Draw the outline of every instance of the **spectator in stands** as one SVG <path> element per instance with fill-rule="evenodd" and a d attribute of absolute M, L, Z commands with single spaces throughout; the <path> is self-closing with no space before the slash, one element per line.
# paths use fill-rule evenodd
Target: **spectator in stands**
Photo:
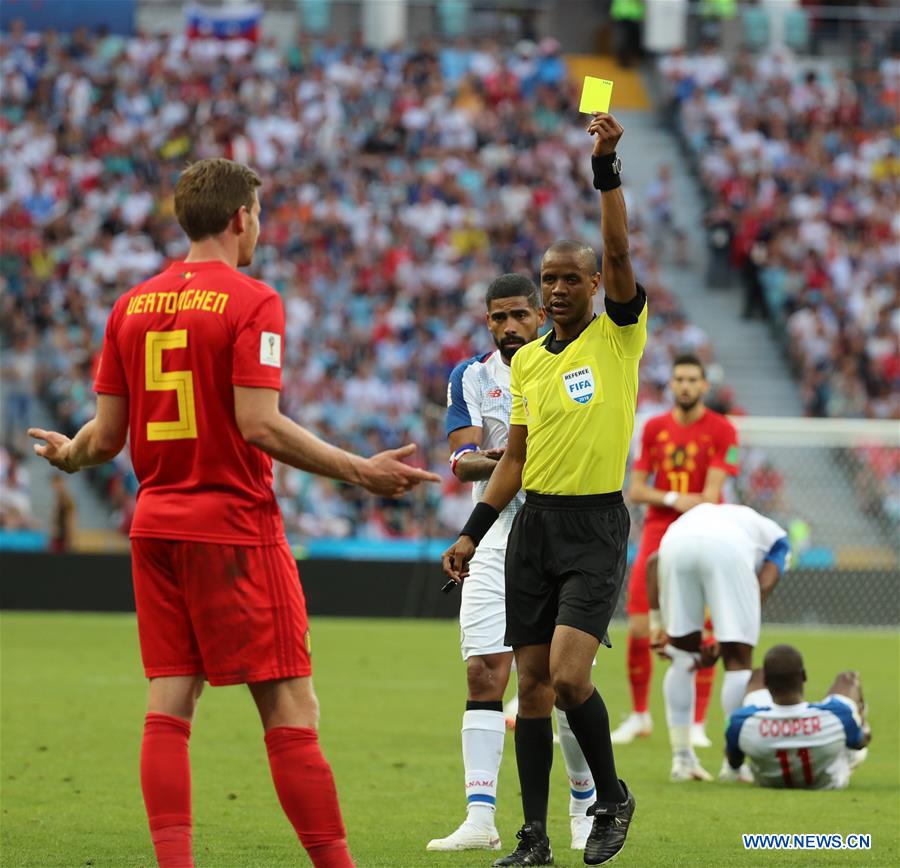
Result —
<path fill-rule="evenodd" d="M 3 384 L 3 393 L 4 441 L 23 446 L 23 435 L 31 410 L 31 402 L 36 386 L 37 362 L 31 332 L 24 330 L 19 330 L 13 335 L 12 346 L 3 352 L 0 368 Z"/>
<path fill-rule="evenodd" d="M 859 55 L 850 73 L 823 65 L 805 70 L 786 48 L 777 48 L 756 61 L 744 54 L 731 68 L 710 48 L 694 58 L 677 54 L 659 63 L 669 98 L 677 105 L 682 138 L 694 155 L 712 203 L 707 221 L 711 238 L 722 242 L 731 234 L 731 258 L 745 285 L 744 317 L 769 316 L 782 334 L 800 376 L 808 414 L 900 418 L 900 349 L 900 190 L 896 183 L 900 167 L 893 131 L 900 118 L 897 52 L 878 60 L 871 45 Z M 710 278 L 723 275 L 721 252 L 714 247 Z"/>
<path fill-rule="evenodd" d="M 628 68 L 642 56 L 643 22 L 645 14 L 644 0 L 612 0 L 610 8 L 610 15 L 614 28 L 614 37 L 617 63 L 624 68 Z"/>
<path fill-rule="evenodd" d="M 69 492 L 63 475 L 59 473 L 53 473 L 51 477 L 51 485 L 53 490 L 54 500 L 50 538 L 50 548 L 53 553 L 60 553 L 71 551 L 74 547 L 77 524 L 77 508 L 74 500 Z"/>
<path fill-rule="evenodd" d="M 0 529 L 18 530 L 23 529 L 36 529 L 38 524 L 32 513 L 28 470 L 22 465 L 22 456 L 13 449 L 0 447 Z"/>
<path fill-rule="evenodd" d="M 6 192 L 0 219 L 0 274 L 6 343 L 20 348 L 33 368 L 17 363 L 24 400 L 39 393 L 69 432 L 93 414 L 91 380 L 108 312 L 119 294 L 185 251 L 173 217 L 172 184 L 187 160 L 221 155 L 265 168 L 267 214 L 252 273 L 279 289 L 286 308 L 286 341 L 282 399 L 285 411 L 342 447 L 373 452 L 411 437 L 425 445 L 418 458 L 433 468 L 447 468 L 439 422 L 449 370 L 482 348 L 476 300 L 492 278 L 505 271 L 531 271 L 553 237 L 578 236 L 597 205 L 580 154 L 582 123 L 558 43 L 552 39 L 506 51 L 491 40 L 376 50 L 331 39 L 304 42 L 281 61 L 273 44 L 226 43 L 138 33 L 128 39 L 80 34 L 77 39 L 12 30 L 0 44 L 0 147 Z M 433 524 L 440 495 L 426 491 L 402 509 L 288 475 L 277 492 L 294 535 L 411 535 L 457 531 L 449 506 L 442 525 Z M 651 243 L 638 227 L 631 237 L 635 259 L 653 298 L 651 327 L 660 342 L 651 364 L 668 372 L 671 353 L 688 346 L 709 355 L 708 340 L 681 317 L 676 300 L 660 282 Z M 90 477 L 112 504 L 116 522 L 125 533 L 133 510 L 134 478 L 126 455 Z M 346 426 L 340 421 L 350 414 L 366 423 Z"/>

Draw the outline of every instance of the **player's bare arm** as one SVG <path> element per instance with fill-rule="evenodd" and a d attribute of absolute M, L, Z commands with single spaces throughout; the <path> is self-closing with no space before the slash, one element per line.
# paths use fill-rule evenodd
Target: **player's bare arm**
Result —
<path fill-rule="evenodd" d="M 648 603 L 649 607 L 650 635 L 651 648 L 659 654 L 668 642 L 668 637 L 663 626 L 660 611 L 658 577 L 658 556 L 655 552 L 648 559 L 646 565 L 646 579 Z"/>
<path fill-rule="evenodd" d="M 704 501 L 704 496 L 696 494 L 679 494 L 673 499 L 668 497 L 675 492 L 661 490 L 647 484 L 648 471 L 632 470 L 628 492 L 628 497 L 633 503 L 660 506 L 668 506 L 680 513 L 684 513 L 693 507 Z"/>
<path fill-rule="evenodd" d="M 722 468 L 716 467 L 710 467 L 707 471 L 705 479 L 704 486 L 701 496 L 701 502 L 708 503 L 720 503 L 722 499 L 722 494 L 725 482 L 728 476 L 727 471 Z"/>
<path fill-rule="evenodd" d="M 364 458 L 326 443 L 281 413 L 278 407 L 278 390 L 270 389 L 234 386 L 235 416 L 240 431 L 245 440 L 279 461 L 302 470 L 360 486 L 377 495 L 388 497 L 400 497 L 422 482 L 440 482 L 441 478 L 435 474 L 407 465 L 403 460 L 415 452 L 416 446 L 412 443 L 396 449 L 386 450 L 369 458 Z"/>
<path fill-rule="evenodd" d="M 728 763 L 731 769 L 736 770 L 742 766 L 745 760 L 745 756 L 743 752 L 739 749 L 730 749 L 726 751 L 726 755 Z"/>
<path fill-rule="evenodd" d="M 527 440 L 527 425 L 510 425 L 507 447 L 497 464 L 481 500 L 500 512 L 507 506 L 521 488 L 522 476 L 526 458 Z"/>
<path fill-rule="evenodd" d="M 54 467 L 70 474 L 87 467 L 103 464 L 115 458 L 124 447 L 127 438 L 129 401 L 127 397 L 115 395 L 99 394 L 97 400 L 97 406 L 95 418 L 86 423 L 72 439 L 60 433 L 36 428 L 28 428 L 28 435 L 37 440 L 43 440 L 43 444 L 35 443 L 33 448 L 36 454 L 44 458 Z"/>
<path fill-rule="evenodd" d="M 758 573 L 758 578 L 760 589 L 761 602 L 765 603 L 767 599 L 778 583 L 780 578 L 780 571 L 778 566 L 774 563 L 770 561 L 764 561 Z"/>
<path fill-rule="evenodd" d="M 521 488 L 522 474 L 525 464 L 527 441 L 527 425 L 510 425 L 507 448 L 497 463 L 481 501 L 494 509 L 498 514 L 505 508 Z M 468 574 L 468 565 L 476 550 L 474 539 L 462 533 L 457 541 L 442 555 L 442 568 L 447 576 L 457 582 L 462 582 Z"/>
<path fill-rule="evenodd" d="M 497 465 L 504 450 L 499 449 L 483 450 L 479 449 L 475 451 L 465 452 L 454 464 L 454 473 L 461 482 L 468 482 L 489 479 Z M 483 431 L 480 426 L 469 426 L 452 431 L 448 438 L 451 454 L 467 445 L 481 446 Z"/>
<path fill-rule="evenodd" d="M 637 291 L 629 251 L 627 215 L 625 201 L 622 188 L 601 192 L 601 218 L 603 242 L 602 278 L 606 295 L 615 302 L 626 303 L 635 297 Z M 623 128 L 611 114 L 595 113 L 587 131 L 595 137 L 593 157 L 610 157 L 616 152 L 616 147 L 624 132 Z"/>

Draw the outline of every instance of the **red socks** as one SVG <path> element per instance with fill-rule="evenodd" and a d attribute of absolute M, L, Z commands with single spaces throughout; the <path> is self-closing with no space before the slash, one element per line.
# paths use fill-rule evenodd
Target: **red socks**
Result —
<path fill-rule="evenodd" d="M 710 667 L 701 668 L 696 671 L 695 686 L 695 704 L 694 723 L 704 723 L 715 679 L 716 670 L 714 665 Z M 703 646 L 714 644 L 715 640 L 711 636 L 703 640 Z M 712 625 L 707 622 L 709 627 Z"/>
<path fill-rule="evenodd" d="M 315 730 L 306 728 L 278 727 L 268 731 L 265 737 L 273 780 L 282 806 L 316 868 L 353 868 L 331 771 L 321 752 Z M 193 868 L 192 852 L 191 780 L 188 748 L 191 726 L 187 720 L 159 713 L 148 713 L 145 719 L 140 768 L 141 784 L 153 843 L 160 868 Z"/>
<path fill-rule="evenodd" d="M 147 713 L 145 721 L 140 764 L 141 785 L 157 860 L 160 868 L 193 868 L 192 849 L 191 783 L 188 746 L 191 727 L 187 720 L 159 713 Z"/>
<path fill-rule="evenodd" d="M 341 816 L 336 790 L 331 770 L 320 749 L 316 731 L 310 728 L 288 727 L 275 727 L 266 732 L 265 738 L 274 785 L 281 805 L 316 868 L 353 868 L 353 862 L 347 848 L 346 833 Z"/>
<path fill-rule="evenodd" d="M 649 690 L 652 673 L 652 655 L 649 638 L 639 638 L 629 635 L 628 640 L 627 660 L 628 674 L 631 689 L 634 712 L 643 713 L 648 710 L 648 700 Z"/>

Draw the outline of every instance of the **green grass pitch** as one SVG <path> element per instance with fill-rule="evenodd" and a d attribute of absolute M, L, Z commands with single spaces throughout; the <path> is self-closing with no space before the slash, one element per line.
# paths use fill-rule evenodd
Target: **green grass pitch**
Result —
<path fill-rule="evenodd" d="M 137 767 L 145 687 L 140 668 L 134 619 L 128 615 L 2 614 L 2 864 L 12 868 L 91 865 L 117 868 L 154 865 L 138 784 Z M 321 740 L 335 772 L 353 852 L 359 866 L 489 866 L 495 853 L 426 854 L 427 840 L 450 833 L 464 816 L 459 732 L 465 685 L 455 623 L 448 622 L 317 620 L 312 624 L 316 682 L 322 705 Z M 776 792 L 717 784 L 671 784 L 658 667 L 653 691 L 656 732 L 647 741 L 617 750 L 619 769 L 637 796 L 637 811 L 627 845 L 616 864 L 638 866 L 824 865 L 883 866 L 900 864 L 898 849 L 898 636 L 890 633 L 767 629 L 759 651 L 781 641 L 794 641 L 804 652 L 810 674 L 809 697 L 819 699 L 839 668 L 861 669 L 875 737 L 869 755 L 846 792 Z M 231 868 L 309 864 L 279 807 L 270 781 L 259 723 L 245 688 L 207 690 L 195 720 L 192 741 L 196 862 L 199 868 Z M 745 852 L 741 832 L 870 833 L 871 851 Z M 613 652 L 601 650 L 595 675 L 616 722 L 627 709 L 622 629 L 615 630 Z M 568 849 L 567 786 L 560 754 L 554 761 L 549 830 L 559 866 L 581 865 L 580 854 Z M 497 824 L 508 853 L 521 820 L 512 739 L 508 736 L 499 788 Z M 709 732 L 721 732 L 721 715 L 714 695 Z M 700 752 L 710 771 L 719 769 L 716 749 Z"/>

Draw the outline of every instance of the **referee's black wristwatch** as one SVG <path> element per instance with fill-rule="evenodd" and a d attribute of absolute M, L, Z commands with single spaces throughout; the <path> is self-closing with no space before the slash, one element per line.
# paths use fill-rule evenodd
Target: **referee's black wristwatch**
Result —
<path fill-rule="evenodd" d="M 593 183 L 594 187 L 602 192 L 607 192 L 622 186 L 620 177 L 622 165 L 621 160 L 614 151 L 612 154 L 596 156 L 592 154 Z"/>

